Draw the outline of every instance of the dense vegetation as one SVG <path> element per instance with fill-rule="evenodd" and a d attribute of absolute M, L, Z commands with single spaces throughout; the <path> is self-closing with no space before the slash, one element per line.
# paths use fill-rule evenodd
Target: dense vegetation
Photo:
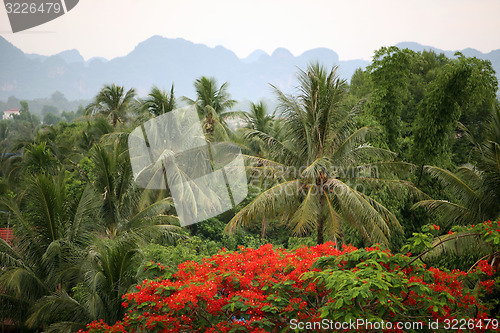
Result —
<path fill-rule="evenodd" d="M 70 332 L 88 328 L 91 332 L 128 331 L 181 332 L 286 331 L 293 319 L 308 321 L 357 319 L 426 322 L 449 318 L 475 319 L 473 330 L 486 330 L 478 325 L 480 319 L 500 317 L 498 274 L 496 270 L 500 259 L 500 103 L 496 98 L 498 83 L 489 62 L 457 54 L 453 60 L 431 52 L 416 52 L 393 47 L 378 49 L 369 68 L 356 71 L 349 84 L 337 76 L 337 68 L 316 64 L 298 70 L 297 93 L 288 96 L 276 88 L 276 110 L 261 102 L 250 103 L 247 110 L 235 110 L 228 83 L 218 84 L 214 78 L 200 77 L 194 84 L 197 96 L 176 98 L 174 84 L 167 92 L 153 86 L 149 95 L 139 99 L 134 89 L 112 84 L 104 86 L 91 103 L 58 119 L 34 117 L 27 102 L 20 102 L 21 115 L 0 122 L 0 201 L 2 217 L 0 227 L 12 227 L 15 237 L 10 244 L 0 239 L 0 322 L 8 320 L 23 331 Z M 169 189 L 142 189 L 135 183 L 127 145 L 129 132 L 144 122 L 188 104 L 196 107 L 207 141 L 237 144 L 244 154 L 249 189 L 247 198 L 234 208 L 214 218 L 181 229 Z"/>

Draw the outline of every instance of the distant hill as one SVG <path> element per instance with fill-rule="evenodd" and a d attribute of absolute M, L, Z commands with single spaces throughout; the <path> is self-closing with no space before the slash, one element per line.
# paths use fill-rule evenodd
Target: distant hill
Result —
<path fill-rule="evenodd" d="M 92 99 L 104 84 L 114 83 L 136 88 L 140 95 L 145 95 L 153 85 L 168 89 L 173 81 L 177 96 L 194 97 L 193 81 L 202 75 L 215 77 L 221 83 L 226 81 L 230 82 L 229 91 L 233 98 L 241 101 L 272 97 L 271 84 L 287 92 L 291 92 L 295 83 L 296 67 L 304 68 L 310 61 L 319 61 L 327 66 L 340 65 L 340 76 L 349 80 L 356 68 L 368 66 L 369 62 L 365 60 L 340 61 L 337 53 L 327 48 L 315 48 L 295 57 L 288 49 L 278 48 L 270 55 L 259 49 L 246 58 L 240 59 L 232 51 L 220 46 L 213 48 L 181 39 L 171 39 L 158 36 L 154 36 L 136 45 L 135 49 L 127 55 L 109 60 L 101 58 L 93 58 L 86 62 L 77 50 L 68 50 L 52 56 L 44 56 L 24 53 L 0 36 L 0 99 L 5 100 L 10 96 L 25 99 L 41 98 L 49 96 L 56 91 L 61 91 L 68 100 Z M 500 49 L 486 54 L 467 48 L 463 53 L 491 60 L 497 72 L 500 72 Z M 440 50 L 414 43 L 405 42 L 397 45 L 415 50 L 428 49 Z M 445 50 L 446 55 L 452 56 L 454 52 Z"/>
<path fill-rule="evenodd" d="M 494 50 L 488 53 L 483 53 L 475 49 L 468 48 L 459 51 L 465 56 L 468 57 L 475 57 L 491 61 L 493 69 L 496 71 L 497 77 L 500 81 L 500 49 Z M 410 49 L 414 51 L 420 52 L 424 50 L 431 50 L 437 53 L 444 53 L 448 57 L 453 57 L 456 51 L 448 51 L 440 49 L 430 46 L 426 46 L 413 42 L 402 42 L 395 45 L 400 48 L 406 48 Z"/>
<path fill-rule="evenodd" d="M 357 67 L 365 67 L 369 62 L 362 60 L 342 62 L 334 51 L 323 48 L 310 50 L 295 58 L 288 50 L 281 48 L 277 49 L 270 55 L 261 50 L 256 51 L 244 59 L 240 59 L 231 51 L 220 46 L 213 48 L 180 39 L 172 39 L 154 36 L 138 44 L 135 49 L 127 55 L 109 60 L 101 58 L 93 58 L 86 62 L 76 50 L 67 51 L 51 56 L 44 56 L 33 54 L 25 54 L 0 36 L 0 99 L 5 100 L 11 95 L 23 99 L 30 99 L 50 96 L 54 91 L 61 91 L 68 100 L 92 98 L 104 84 L 115 83 L 136 88 L 140 95 L 146 94 L 154 84 L 167 90 L 173 81 L 177 97 L 184 95 L 194 97 L 193 81 L 202 75 L 215 77 L 219 83 L 230 81 L 229 91 L 236 100 L 253 100 L 272 97 L 270 83 L 286 91 L 291 91 L 297 67 L 304 67 L 309 62 L 317 60 L 329 66 L 335 64 L 340 66 L 342 76 L 348 79 Z"/>

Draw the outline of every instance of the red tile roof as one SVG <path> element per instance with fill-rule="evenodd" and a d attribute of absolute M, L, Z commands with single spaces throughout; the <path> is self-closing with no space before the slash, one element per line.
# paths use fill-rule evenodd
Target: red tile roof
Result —
<path fill-rule="evenodd" d="M 13 236 L 12 229 L 8 228 L 0 228 L 0 237 L 8 243 L 13 239 Z"/>

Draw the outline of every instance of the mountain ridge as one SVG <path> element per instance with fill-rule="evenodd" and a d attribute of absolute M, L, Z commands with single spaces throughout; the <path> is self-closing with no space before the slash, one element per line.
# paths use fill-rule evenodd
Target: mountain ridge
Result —
<path fill-rule="evenodd" d="M 201 44 L 197 44 L 182 38 L 168 38 L 156 35 L 141 42 L 127 55 L 110 59 L 96 57 L 85 60 L 77 50 L 68 50 L 49 56 L 26 54 L 0 36 L 0 99 L 5 100 L 11 95 L 23 99 L 30 99 L 50 96 L 54 91 L 60 91 L 69 99 L 90 99 L 106 84 L 114 83 L 135 88 L 141 96 L 148 93 L 153 85 L 167 90 L 173 82 L 177 96 L 194 97 L 193 81 L 201 76 L 214 76 L 219 83 L 229 82 L 229 91 L 236 100 L 256 100 L 271 97 L 270 84 L 290 93 L 296 83 L 295 76 L 297 68 L 304 68 L 310 61 L 318 61 L 328 66 L 339 65 L 339 75 L 348 81 L 357 67 L 365 68 L 370 61 L 359 59 L 341 60 L 336 52 L 328 48 L 313 48 L 295 57 L 288 49 L 280 47 L 274 50 L 272 55 L 258 49 L 245 58 L 240 58 L 232 51 L 221 46 L 211 47 Z M 485 53 L 469 48 L 461 51 L 465 56 L 475 56 L 492 61 L 495 72 L 500 73 L 500 49 Z M 447 51 L 413 42 L 402 42 L 395 45 L 401 48 L 408 48 L 418 51 L 425 49 L 452 56 L 456 51 Z"/>

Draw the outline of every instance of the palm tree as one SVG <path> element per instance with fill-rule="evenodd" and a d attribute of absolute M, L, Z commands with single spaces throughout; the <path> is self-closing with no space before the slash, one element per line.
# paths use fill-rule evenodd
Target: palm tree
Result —
<path fill-rule="evenodd" d="M 86 114 L 89 115 L 103 114 L 110 120 L 113 127 L 115 127 L 118 122 L 123 122 L 126 117 L 129 107 L 134 100 L 136 94 L 134 89 L 130 89 L 124 94 L 124 87 L 113 84 L 104 86 L 97 95 L 92 103 L 86 107 Z"/>
<path fill-rule="evenodd" d="M 86 324 L 96 320 L 101 320 L 111 324 L 123 317 L 124 309 L 121 305 L 123 301 L 122 296 L 133 288 L 137 283 L 137 276 L 141 261 L 141 253 L 137 244 L 133 238 L 124 238 L 119 240 L 99 239 L 94 239 L 88 250 L 88 254 L 82 262 L 83 281 L 76 286 L 72 295 L 64 290 L 59 290 L 47 296 L 40 298 L 35 305 L 26 323 L 31 327 L 45 327 L 44 331 L 49 333 L 74 332 L 79 329 L 84 329 Z"/>
<path fill-rule="evenodd" d="M 222 132 L 222 136 L 227 136 L 227 130 L 225 127 L 225 119 L 230 116 L 235 116 L 237 113 L 226 111 L 235 105 L 236 101 L 231 99 L 227 90 L 228 86 L 227 82 L 223 83 L 220 87 L 217 87 L 217 83 L 215 79 L 204 76 L 196 80 L 194 84 L 197 96 L 197 100 L 193 100 L 186 97 L 182 98 L 190 104 L 196 105 L 200 119 L 203 119 L 203 127 L 207 135 L 211 138 L 216 131 L 216 128 Z"/>
<path fill-rule="evenodd" d="M 437 258 L 444 254 L 453 254 L 460 257 L 465 253 L 473 253 L 478 258 L 484 258 L 488 257 L 492 260 L 498 260 L 499 256 L 492 245 L 485 242 L 482 235 L 466 231 L 446 234 L 447 230 L 455 225 L 477 225 L 489 220 L 497 221 L 500 217 L 500 193 L 499 189 L 500 183 L 500 110 L 497 106 L 486 132 L 486 140 L 481 143 L 477 142 L 465 126 L 461 125 L 463 131 L 474 146 L 472 157 L 473 164 L 467 164 L 460 167 L 454 172 L 449 171 L 435 166 L 424 166 L 422 170 L 429 174 L 447 190 L 450 200 L 436 199 L 422 200 L 413 205 L 412 209 L 423 208 L 433 217 L 437 224 L 441 225 L 445 234 L 435 238 L 431 247 L 419 255 L 429 259 Z"/>
<path fill-rule="evenodd" d="M 117 139 L 107 146 L 96 144 L 93 149 L 91 157 L 95 165 L 92 185 L 97 193 L 101 195 L 101 210 L 105 225 L 104 234 L 112 240 L 127 233 L 134 233 L 149 238 L 162 234 L 169 241 L 180 236 L 181 228 L 175 225 L 178 217 L 164 214 L 173 209 L 173 202 L 171 198 L 151 199 L 151 193 L 140 189 L 135 185 L 127 147 L 126 138 L 123 134 L 121 139 Z"/>
<path fill-rule="evenodd" d="M 269 132 L 273 124 L 274 118 L 274 114 L 269 114 L 266 105 L 261 100 L 258 104 L 251 102 L 250 105 L 250 111 L 244 113 L 245 118 L 247 122 L 246 128 L 254 129 L 255 130 L 266 133 Z"/>
<path fill-rule="evenodd" d="M 497 107 L 494 113 L 486 133 L 486 141 L 482 143 L 476 142 L 469 132 L 464 128 L 465 133 L 475 147 L 472 158 L 474 164 L 468 164 L 460 167 L 455 173 L 433 166 L 425 166 L 424 170 L 437 179 L 450 193 L 453 201 L 433 199 L 423 200 L 415 204 L 413 208 L 424 207 L 432 216 L 436 217 L 442 226 L 450 226 L 456 224 L 477 224 L 487 220 L 497 220 L 500 216 L 500 171 L 500 108 Z"/>
<path fill-rule="evenodd" d="M 88 121 L 86 126 L 82 133 L 80 140 L 78 141 L 77 150 L 84 153 L 88 152 L 94 145 L 99 142 L 100 138 L 105 135 L 113 132 L 113 128 L 104 118 L 98 118 L 92 121 Z"/>
<path fill-rule="evenodd" d="M 27 173 L 54 173 L 58 171 L 58 166 L 59 162 L 58 161 L 47 146 L 47 142 L 42 142 L 39 144 L 32 144 L 26 147 L 24 156 L 23 157 L 23 167 Z"/>
<path fill-rule="evenodd" d="M 139 265 L 136 258 L 141 244 L 162 235 L 167 242 L 179 236 L 180 228 L 171 224 L 176 222 L 176 217 L 163 214 L 172 208 L 172 202 L 168 198 L 152 202 L 148 196 L 136 188 L 132 180 L 127 152 L 118 140 L 111 151 L 97 144 L 92 154 L 96 167 L 91 173 L 92 184 L 88 185 L 82 193 L 75 198 L 69 196 L 63 172 L 57 177 L 44 173 L 32 176 L 17 200 L 4 199 L 2 203 L 16 221 L 15 228 L 16 242 L 12 246 L 0 239 L 0 267 L 5 267 L 0 273 L 0 297 L 2 316 L 15 319 L 19 325 L 26 323 L 33 328 L 41 328 L 56 322 L 60 323 L 50 326 L 53 332 L 71 331 L 92 320 L 106 318 L 113 323 L 121 314 L 121 297 L 134 282 Z M 72 289 L 78 282 L 83 283 L 84 299 L 74 300 Z"/>
<path fill-rule="evenodd" d="M 171 88 L 170 93 L 165 92 L 157 87 L 153 87 L 147 98 L 141 101 L 142 110 L 149 112 L 151 116 L 156 117 L 171 111 L 175 109 L 177 104 L 175 99 L 174 90 L 174 85 L 172 84 Z"/>
<path fill-rule="evenodd" d="M 69 195 L 66 190 L 66 182 L 63 173 L 56 177 L 43 174 L 31 176 L 27 182 L 25 192 L 19 195 L 18 200 L 3 198 L 2 203 L 14 220 L 15 242 L 11 245 L 0 239 L 0 272 L 0 303 L 12 305 L 7 316 L 15 320 L 19 326 L 23 325 L 36 301 L 57 291 L 70 290 L 78 281 L 82 273 L 80 261 L 85 255 L 85 249 L 90 242 L 92 230 L 97 228 L 96 210 L 99 204 L 91 187 L 87 187 L 75 197 Z"/>
<path fill-rule="evenodd" d="M 137 243 L 131 239 L 110 240 L 106 239 L 94 239 L 82 264 L 83 280 L 76 288 L 77 292 L 72 296 L 63 290 L 41 298 L 35 305 L 32 313 L 27 322 L 32 327 L 46 326 L 46 332 L 71 332 L 85 328 L 86 324 L 96 320 L 101 320 L 111 324 L 123 317 L 124 309 L 121 305 L 123 301 L 122 296 L 131 290 L 137 283 L 137 275 L 141 262 L 140 250 Z"/>
<path fill-rule="evenodd" d="M 252 155 L 263 157 L 266 153 L 267 139 L 279 136 L 279 128 L 280 122 L 275 119 L 275 115 L 269 113 L 266 105 L 262 101 L 256 104 L 252 102 L 250 104 L 250 111 L 244 112 L 243 113 L 244 120 L 246 121 L 246 125 L 238 130 L 241 135 L 243 147 L 250 151 Z"/>
<path fill-rule="evenodd" d="M 85 300 L 86 306 L 94 320 L 101 318 L 110 323 L 114 323 L 123 316 L 124 310 L 121 305 L 123 301 L 122 297 L 137 281 L 136 276 L 141 263 L 140 258 L 140 250 L 135 241 L 130 238 L 123 238 L 116 241 L 105 240 L 97 241 L 91 246 L 87 263 L 87 272 L 85 276 L 85 283 L 89 291 L 88 295 Z"/>
<path fill-rule="evenodd" d="M 346 88 L 345 81 L 338 78 L 336 66 L 329 71 L 319 64 L 312 64 L 305 71 L 299 70 L 298 77 L 300 83 L 298 96 L 288 96 L 275 88 L 280 102 L 279 109 L 284 120 L 280 140 L 269 136 L 266 141 L 271 153 L 270 159 L 246 156 L 248 160 L 257 162 L 252 171 L 275 176 L 276 182 L 235 215 L 225 228 L 226 232 L 234 232 L 237 227 L 248 225 L 263 218 L 280 218 L 283 223 L 291 227 L 294 234 L 303 234 L 316 229 L 318 243 L 324 243 L 324 232 L 333 237 L 339 235 L 343 224 L 348 224 L 356 228 L 366 241 L 388 243 L 392 228 L 402 229 L 395 216 L 382 205 L 351 185 L 384 181 L 372 177 L 369 173 L 353 179 L 351 171 L 359 173 L 359 164 L 363 157 L 369 157 L 373 159 L 392 157 L 394 153 L 365 144 L 366 137 L 372 131 L 368 128 L 354 129 L 353 120 L 357 110 L 345 111 L 339 106 Z M 409 184 L 396 180 L 387 180 L 395 189 Z"/>

